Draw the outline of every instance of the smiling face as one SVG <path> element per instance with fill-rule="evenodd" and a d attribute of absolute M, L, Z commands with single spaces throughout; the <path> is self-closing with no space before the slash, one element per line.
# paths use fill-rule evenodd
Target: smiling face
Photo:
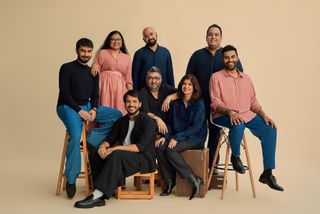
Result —
<path fill-rule="evenodd" d="M 152 92 L 157 91 L 158 91 L 159 88 L 162 82 L 162 79 L 160 73 L 156 72 L 148 72 L 146 77 L 146 81 L 148 89 Z"/>
<path fill-rule="evenodd" d="M 154 46 L 157 42 L 157 34 L 153 28 L 152 27 L 148 27 L 143 30 L 143 39 L 146 44 L 150 47 Z"/>
<path fill-rule="evenodd" d="M 183 83 L 181 89 L 184 96 L 189 96 L 191 97 L 193 93 L 194 88 L 193 84 L 190 79 L 185 79 Z"/>
<path fill-rule="evenodd" d="M 141 107 L 141 103 L 137 97 L 135 97 L 128 95 L 127 97 L 126 95 L 125 103 L 125 107 L 127 111 L 129 116 L 134 116 L 138 114 L 139 112 L 139 108 Z"/>
<path fill-rule="evenodd" d="M 78 61 L 83 64 L 87 64 L 87 62 L 91 59 L 92 55 L 93 48 L 84 46 L 80 46 L 76 51 L 76 52 L 78 56 Z"/>
<path fill-rule="evenodd" d="M 223 60 L 225 69 L 229 71 L 232 71 L 236 69 L 236 66 L 239 59 L 238 58 L 236 51 L 232 50 L 228 51 L 227 51 L 223 53 Z"/>
<path fill-rule="evenodd" d="M 209 49 L 218 49 L 220 47 L 222 39 L 222 36 L 219 28 L 215 27 L 211 27 L 208 31 L 206 37 L 206 39 L 208 46 Z"/>
<path fill-rule="evenodd" d="M 121 36 L 117 33 L 116 33 L 112 35 L 110 39 L 110 44 L 109 44 L 111 49 L 119 51 L 122 46 L 122 40 Z"/>

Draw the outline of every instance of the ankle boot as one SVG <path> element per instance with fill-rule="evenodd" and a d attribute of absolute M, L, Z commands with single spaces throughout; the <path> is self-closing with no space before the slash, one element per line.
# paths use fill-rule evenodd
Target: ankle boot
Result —
<path fill-rule="evenodd" d="M 190 174 L 192 175 L 188 176 L 188 179 L 192 186 L 192 192 L 189 198 L 189 200 L 193 199 L 193 197 L 199 193 L 200 189 L 200 185 L 202 181 L 202 179 L 198 177 L 194 176 L 196 175 Z"/>
<path fill-rule="evenodd" d="M 167 196 L 171 194 L 172 190 L 173 189 L 175 185 L 175 181 L 173 180 L 169 180 L 166 184 L 166 189 L 159 195 L 162 196 Z"/>

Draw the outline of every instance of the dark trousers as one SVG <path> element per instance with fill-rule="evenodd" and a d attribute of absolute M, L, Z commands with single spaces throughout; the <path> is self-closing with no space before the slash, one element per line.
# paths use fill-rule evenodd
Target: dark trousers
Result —
<path fill-rule="evenodd" d="M 207 146 L 209 149 L 209 168 L 211 168 L 212 162 L 213 161 L 215 152 L 216 152 L 218 141 L 220 134 L 220 128 L 212 124 L 208 118 L 208 127 L 209 131 L 208 146 Z M 216 163 L 219 163 L 219 153 L 218 156 Z"/>
<path fill-rule="evenodd" d="M 117 187 L 124 184 L 125 178 L 134 174 L 140 171 L 140 163 L 143 158 L 142 158 L 140 153 L 136 153 L 127 151 L 122 151 L 118 150 L 113 152 L 106 158 L 102 160 L 97 151 L 90 154 L 90 163 L 94 184 L 94 188 L 99 190 L 103 192 L 106 197 L 109 198 L 113 195 Z"/>
<path fill-rule="evenodd" d="M 174 148 L 168 148 L 169 141 L 164 141 L 166 142 L 162 145 L 156 148 L 157 157 L 161 172 L 163 178 L 167 183 L 170 180 L 176 181 L 175 180 L 176 173 L 177 171 L 182 178 L 186 178 L 192 174 L 192 170 L 181 156 L 180 153 L 187 150 L 192 149 L 197 149 L 198 147 L 197 145 L 193 145 L 187 142 L 178 142 Z"/>

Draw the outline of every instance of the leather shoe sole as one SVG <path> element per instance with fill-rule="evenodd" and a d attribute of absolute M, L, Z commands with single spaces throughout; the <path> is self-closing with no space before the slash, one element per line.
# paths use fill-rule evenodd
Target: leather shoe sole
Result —
<path fill-rule="evenodd" d="M 74 207 L 79 208 L 92 208 L 98 206 L 96 207 L 104 206 L 105 204 L 105 200 L 100 197 L 96 199 L 93 199 L 93 195 L 91 195 L 86 198 L 82 200 L 75 203 L 74 206 Z"/>

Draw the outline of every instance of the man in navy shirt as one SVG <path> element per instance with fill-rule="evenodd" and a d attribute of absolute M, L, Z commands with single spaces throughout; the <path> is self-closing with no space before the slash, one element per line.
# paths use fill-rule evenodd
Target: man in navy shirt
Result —
<path fill-rule="evenodd" d="M 133 88 L 138 91 L 142 89 L 146 84 L 145 79 L 146 81 L 146 73 L 152 66 L 156 66 L 161 72 L 163 83 L 166 83 L 174 87 L 174 81 L 172 61 L 171 56 L 169 50 L 157 44 L 157 34 L 155 30 L 151 27 L 147 27 L 142 32 L 144 41 L 146 45 L 135 52 L 133 60 L 132 68 L 132 72 Z"/>
<path fill-rule="evenodd" d="M 186 72 L 188 74 L 194 74 L 197 78 L 199 82 L 202 92 L 202 97 L 205 104 L 206 115 L 207 121 L 208 119 L 209 132 L 208 147 L 210 151 L 209 156 L 209 167 L 211 166 L 213 158 L 216 148 L 220 130 L 210 123 L 210 108 L 211 102 L 209 94 L 209 81 L 212 74 L 223 69 L 224 67 L 222 55 L 222 49 L 221 45 L 222 37 L 222 30 L 220 26 L 216 24 L 214 24 L 208 27 L 206 35 L 207 47 L 202 48 L 194 52 L 191 57 L 188 64 Z M 241 64 L 238 60 L 237 67 L 242 73 L 243 69 Z"/>

